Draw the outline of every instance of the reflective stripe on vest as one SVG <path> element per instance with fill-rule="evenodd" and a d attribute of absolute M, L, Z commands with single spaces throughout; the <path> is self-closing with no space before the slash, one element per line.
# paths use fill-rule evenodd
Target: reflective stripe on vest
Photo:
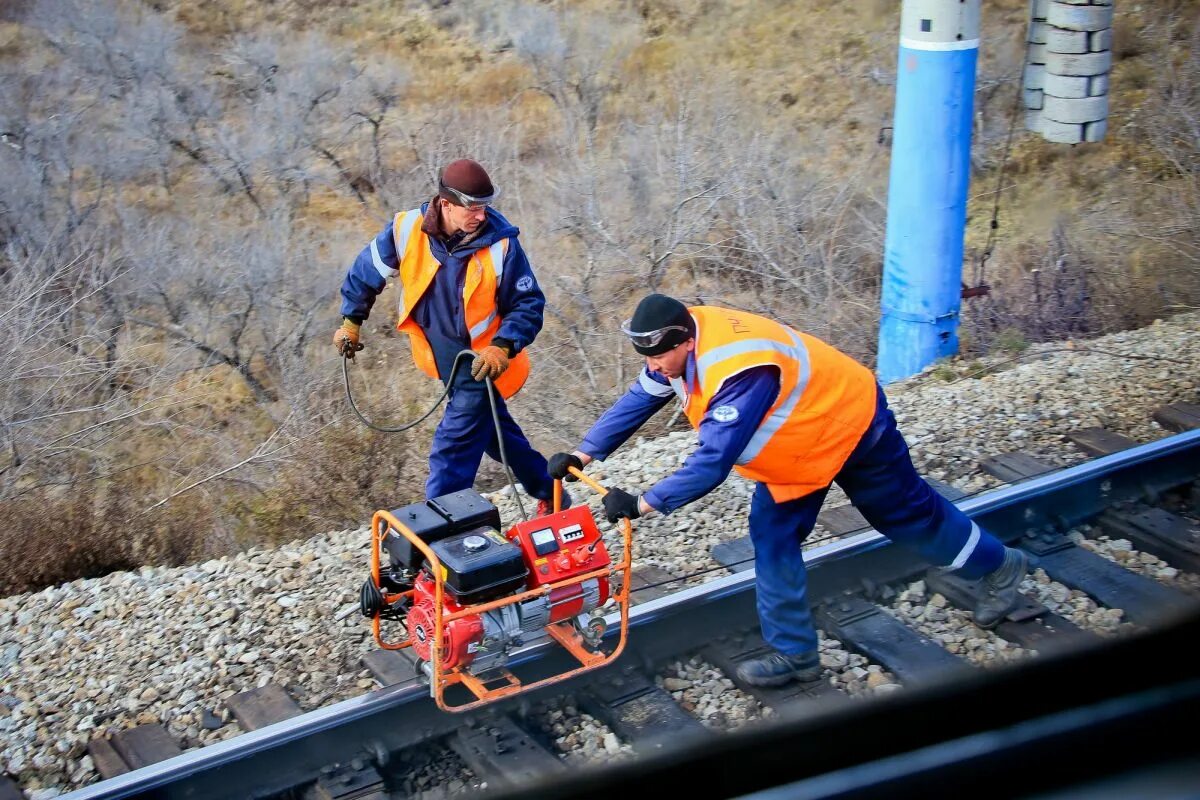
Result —
<path fill-rule="evenodd" d="M 419 208 L 396 215 L 392 233 L 396 244 L 400 288 L 398 329 L 409 335 L 415 364 L 430 377 L 438 377 L 436 363 L 425 333 L 411 317 L 413 309 L 427 290 L 441 264 L 433 255 L 428 236 L 422 229 L 423 217 Z M 508 244 L 507 238 L 472 253 L 466 264 L 463 285 L 463 312 L 471 347 L 477 351 L 488 345 L 499 329 L 502 321 L 496 306 L 496 298 Z M 508 369 L 495 383 L 504 398 L 511 397 L 522 386 L 529 374 L 528 355 L 523 351 L 512 358 Z"/>
<path fill-rule="evenodd" d="M 499 287 L 503 274 L 507 238 L 495 243 L 489 247 L 489 251 L 492 261 L 496 284 Z"/>
<path fill-rule="evenodd" d="M 495 286 L 498 290 L 502 278 L 506 244 L 506 239 L 497 242 L 489 247 L 487 251 L 493 273 L 495 277 Z M 497 312 L 493 309 L 487 316 L 469 329 L 469 337 L 474 340 L 483 334 L 497 317 Z M 473 258 L 480 258 L 478 252 Z"/>
<path fill-rule="evenodd" d="M 401 264 L 407 256 L 408 247 L 413 238 L 413 232 L 419 228 L 423 219 L 419 208 L 397 215 L 393 228 L 393 235 L 396 251 L 397 263 Z M 401 319 L 405 318 L 410 310 L 406 305 L 406 288 L 401 281 L 398 305 Z M 422 238 L 418 236 L 418 240 Z"/>
<path fill-rule="evenodd" d="M 798 336 L 785 326 L 781 326 L 793 343 L 789 344 L 772 339 L 760 338 L 736 341 L 713 348 L 696 359 L 696 376 L 701 386 L 710 386 L 710 377 L 715 366 L 729 359 L 760 352 L 775 352 L 799 364 L 799 374 L 797 382 L 766 416 L 734 463 L 744 465 L 756 458 L 764 447 L 789 418 L 799 402 L 807 385 L 811 367 L 807 350 Z M 710 398 L 719 391 L 721 386 L 715 386 L 710 390 L 703 393 Z M 762 364 L 750 364 L 743 369 L 753 368 Z"/>
<path fill-rule="evenodd" d="M 476 339 L 484 333 L 497 316 L 496 311 L 491 311 L 487 317 L 478 323 L 469 330 L 469 335 L 472 340 Z"/>
<path fill-rule="evenodd" d="M 743 476 L 766 483 L 777 503 L 800 497 L 828 485 L 858 442 L 875 412 L 875 379 L 869 370 L 820 340 L 763 317 L 720 308 L 700 306 L 689 309 L 697 325 L 694 383 L 686 388 L 681 381 L 675 391 L 692 388 L 691 398 L 685 398 L 685 413 L 694 426 L 699 427 L 712 400 L 725 382 L 749 369 L 771 365 L 779 370 L 780 393 L 736 461 L 736 468 Z"/>

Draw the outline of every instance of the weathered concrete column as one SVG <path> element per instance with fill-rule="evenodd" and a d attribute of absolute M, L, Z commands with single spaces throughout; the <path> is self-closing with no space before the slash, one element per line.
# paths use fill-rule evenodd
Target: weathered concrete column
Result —
<path fill-rule="evenodd" d="M 1028 52 L 1024 77 L 1024 98 L 1026 110 L 1026 128 L 1042 134 L 1047 140 L 1062 143 L 1094 142 L 1103 139 L 1107 127 L 1109 74 L 1112 62 L 1112 0 L 1031 0 Z"/>
<path fill-rule="evenodd" d="M 894 381 L 916 373 L 936 360 L 957 353 L 963 248 L 980 14 L 980 0 L 903 0 L 902 11 L 881 304 L 881 321 L 877 374 L 882 382 Z"/>

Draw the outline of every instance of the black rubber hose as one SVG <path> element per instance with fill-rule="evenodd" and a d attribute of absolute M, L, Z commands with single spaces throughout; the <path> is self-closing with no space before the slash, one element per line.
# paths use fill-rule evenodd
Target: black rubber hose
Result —
<path fill-rule="evenodd" d="M 438 408 L 448 395 L 454 382 L 455 377 L 464 357 L 474 358 L 477 354 L 473 350 L 464 349 L 455 356 L 446 386 L 443 392 L 431 407 L 422 416 L 411 422 L 395 427 L 380 426 L 367 419 L 356 405 L 351 388 L 348 367 L 349 358 L 343 357 L 342 367 L 346 397 L 356 417 L 365 425 L 374 430 L 386 433 L 402 432 L 412 428 L 426 419 Z M 495 397 L 495 389 L 491 377 L 486 377 L 485 381 L 491 413 L 496 433 L 501 462 L 504 468 L 521 516 L 525 520 L 529 519 L 516 486 L 515 477 L 508 463 L 506 450 L 504 444 Z"/>
<path fill-rule="evenodd" d="M 354 413 L 363 424 L 374 430 L 386 433 L 393 433 L 402 432 L 412 428 L 423 421 L 431 415 L 448 395 L 461 361 L 465 355 L 474 356 L 474 352 L 468 349 L 461 351 L 455 356 L 449 378 L 442 394 L 424 415 L 413 421 L 396 427 L 389 427 L 378 425 L 367 419 L 358 408 L 353 397 L 348 370 L 348 365 L 351 359 L 343 356 L 342 368 L 345 390 L 348 401 Z"/>

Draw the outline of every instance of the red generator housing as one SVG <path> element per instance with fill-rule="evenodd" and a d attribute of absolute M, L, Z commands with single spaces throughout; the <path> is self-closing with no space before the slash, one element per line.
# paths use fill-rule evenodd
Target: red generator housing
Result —
<path fill-rule="evenodd" d="M 496 531 L 476 530 L 432 544 L 443 568 L 443 616 L 452 616 L 467 608 L 496 599 L 549 586 L 549 591 L 516 603 L 445 621 L 440 654 L 444 670 L 472 667 L 479 672 L 502 663 L 507 651 L 522 644 L 526 635 L 539 634 L 550 624 L 571 621 L 585 638 L 597 639 L 603 632 L 587 614 L 607 603 L 611 593 L 607 574 L 562 586 L 552 585 L 610 567 L 611 561 L 599 530 L 586 506 L 580 506 L 517 524 L 502 539 Z M 435 627 L 436 581 L 426 568 L 416 577 L 412 607 L 407 616 L 408 631 L 417 657 L 429 662 Z"/>
<path fill-rule="evenodd" d="M 629 618 L 629 582 L 632 554 L 632 525 L 628 519 L 620 522 L 623 555 L 614 565 L 589 507 L 582 505 L 519 523 L 502 535 L 499 510 L 471 488 L 389 511 L 377 511 L 372 519 L 371 573 L 360 592 L 361 611 L 371 622 L 376 641 L 386 650 L 414 649 L 419 675 L 429 678 L 430 693 L 444 711 L 463 711 L 608 665 L 621 656 L 627 641 Z M 507 666 L 509 655 L 535 637 L 554 641 L 578 661 L 576 666 L 525 685 Z M 388 641 L 381 630 L 384 620 L 401 623 L 407 635 L 402 641 Z M 463 703 L 447 701 L 446 691 L 456 685 L 466 688 L 476 699 Z M 619 616 L 619 633 L 611 647 L 604 644 L 611 613 Z M 577 469 L 573 475 L 602 496 L 607 490 Z M 385 553 L 390 561 L 385 568 L 380 559 Z"/>

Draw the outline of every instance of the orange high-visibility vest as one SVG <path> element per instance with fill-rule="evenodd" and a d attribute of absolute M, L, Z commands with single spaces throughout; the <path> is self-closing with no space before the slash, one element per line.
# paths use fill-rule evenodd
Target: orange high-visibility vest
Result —
<path fill-rule="evenodd" d="M 683 399 L 685 415 L 697 429 L 712 399 L 728 379 L 750 368 L 775 365 L 780 375 L 780 393 L 735 464 L 735 470 L 746 478 L 765 483 L 776 503 L 798 498 L 828 486 L 858 443 L 873 418 L 876 407 L 876 381 L 871 371 L 823 341 L 761 316 L 717 307 L 699 306 L 689 308 L 697 326 L 694 381 L 685 387 L 683 378 L 671 382 Z"/>
<path fill-rule="evenodd" d="M 419 208 L 397 214 L 394 221 L 393 233 L 399 266 L 400 291 L 398 329 L 409 336 L 414 361 L 419 369 L 431 377 L 439 377 L 434 356 L 424 332 L 411 316 L 411 312 L 431 283 L 440 263 L 433 255 L 428 236 L 422 229 L 423 216 Z M 503 272 L 504 257 L 509 246 L 506 238 L 473 253 L 467 264 L 463 290 L 465 317 L 472 349 L 478 351 L 489 344 L 503 322 L 496 305 L 496 294 Z M 504 399 L 510 398 L 521 388 L 529 375 L 530 363 L 527 354 L 523 350 L 510 360 L 509 368 L 494 382 Z"/>

